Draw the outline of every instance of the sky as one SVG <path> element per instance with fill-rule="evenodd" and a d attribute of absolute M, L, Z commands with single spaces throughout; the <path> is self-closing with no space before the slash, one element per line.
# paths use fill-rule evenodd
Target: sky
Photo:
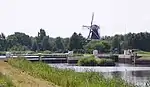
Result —
<path fill-rule="evenodd" d="M 90 24 L 92 17 L 92 12 L 94 12 L 94 19 L 93 24 L 96 24 L 100 26 L 100 30 L 99 31 L 101 36 L 107 35 L 110 36 L 117 34 L 124 34 L 130 32 L 136 32 L 134 33 L 143 32 L 150 32 L 150 9 L 149 11 L 150 5 L 150 0 L 0 0 L 0 32 L 3 32 L 6 36 L 14 33 L 15 32 L 22 32 L 27 34 L 31 36 L 37 36 L 38 33 L 41 28 L 45 30 L 47 34 L 51 37 L 59 37 L 57 36 L 66 37 L 70 37 L 73 33 L 74 32 L 81 33 L 84 37 L 88 37 L 89 30 L 81 27 L 83 26 L 81 25 L 90 25 Z"/>

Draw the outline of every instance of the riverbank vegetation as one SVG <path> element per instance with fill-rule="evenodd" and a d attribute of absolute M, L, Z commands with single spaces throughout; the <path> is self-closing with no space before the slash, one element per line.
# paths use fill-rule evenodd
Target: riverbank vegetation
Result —
<path fill-rule="evenodd" d="M 133 85 L 129 84 L 122 80 L 118 78 L 109 78 L 107 79 L 103 77 L 100 73 L 92 72 L 76 72 L 72 70 L 70 70 L 64 69 L 66 70 L 51 67 L 48 65 L 44 63 L 40 62 L 31 62 L 26 60 L 22 58 L 18 59 L 18 58 L 16 59 L 9 59 L 8 63 L 14 67 L 20 68 L 21 69 L 27 72 L 31 75 L 36 77 L 41 78 L 48 81 L 53 82 L 53 83 L 62 87 L 134 87 Z"/>
<path fill-rule="evenodd" d="M 4 75 L 1 73 L 0 74 L 0 87 L 15 87 L 12 82 L 10 78 L 9 77 Z"/>
<path fill-rule="evenodd" d="M 89 56 L 91 57 L 83 58 L 79 59 L 78 61 L 78 65 L 81 66 L 115 66 L 115 61 L 112 60 L 112 59 L 98 58 L 94 58 L 94 56 Z"/>

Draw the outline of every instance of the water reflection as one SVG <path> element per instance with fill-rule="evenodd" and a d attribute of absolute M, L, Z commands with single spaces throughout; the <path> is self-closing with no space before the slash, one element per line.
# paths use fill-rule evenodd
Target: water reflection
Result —
<path fill-rule="evenodd" d="M 150 71 L 148 70 L 146 71 L 129 71 L 123 72 L 119 71 L 113 72 L 105 72 L 101 73 L 107 78 L 109 77 L 110 78 L 114 77 L 119 78 L 121 78 L 128 82 L 133 84 L 140 85 L 140 87 L 143 87 L 141 86 L 146 87 L 144 86 L 149 80 L 150 82 L 150 77 L 149 79 L 150 75 Z"/>
<path fill-rule="evenodd" d="M 101 72 L 106 78 L 110 78 L 114 77 L 121 78 L 130 83 L 137 84 L 135 85 L 140 85 L 140 87 L 145 87 L 146 82 L 150 81 L 150 67 L 146 66 L 145 68 L 145 65 L 139 65 L 123 64 L 117 64 L 117 66 L 113 67 L 98 67 L 100 66 L 92 67 L 74 66 L 66 64 L 50 64 L 51 66 L 64 69 L 72 69 L 76 71 L 77 72 L 84 72 L 88 70 L 90 71 Z"/>

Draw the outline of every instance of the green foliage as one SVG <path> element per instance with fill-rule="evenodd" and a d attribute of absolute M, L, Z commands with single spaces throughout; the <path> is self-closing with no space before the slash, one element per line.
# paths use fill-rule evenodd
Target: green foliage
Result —
<path fill-rule="evenodd" d="M 32 50 L 33 51 L 37 51 L 39 48 L 36 40 L 33 40 L 32 45 L 31 51 Z"/>
<path fill-rule="evenodd" d="M 29 49 L 25 46 L 19 45 L 15 45 L 13 46 L 8 50 L 11 51 L 24 51 Z"/>
<path fill-rule="evenodd" d="M 38 43 L 40 43 L 46 35 L 46 33 L 44 29 L 40 29 L 40 32 L 38 32 L 38 35 L 37 39 Z"/>
<path fill-rule="evenodd" d="M 96 59 L 92 57 L 90 58 L 82 58 L 79 60 L 78 61 L 78 65 L 81 66 L 96 66 L 98 63 Z"/>
<path fill-rule="evenodd" d="M 67 49 L 69 48 L 69 40 L 71 39 L 67 38 L 63 38 L 65 39 L 62 39 L 64 44 L 64 48 Z"/>
<path fill-rule="evenodd" d="M 74 34 L 71 36 L 69 44 L 69 50 L 76 50 L 77 51 L 79 49 L 83 49 L 83 45 L 84 45 L 86 40 L 85 39 L 81 34 L 77 34 L 75 31 Z"/>
<path fill-rule="evenodd" d="M 44 54 L 51 54 L 52 52 L 48 50 L 43 51 Z"/>
<path fill-rule="evenodd" d="M 2 32 L 0 35 L 0 51 L 4 51 L 8 48 L 6 48 L 7 44 L 7 41 L 5 36 Z"/>
<path fill-rule="evenodd" d="M 109 52 L 110 48 L 110 44 L 106 41 L 90 41 L 85 47 L 86 50 L 91 53 L 93 50 L 98 50 L 100 52 Z"/>
<path fill-rule="evenodd" d="M 97 62 L 98 62 L 97 65 L 100 66 L 114 66 L 115 64 L 115 62 L 111 59 L 98 59 Z"/>
<path fill-rule="evenodd" d="M 150 56 L 150 52 L 142 51 L 137 51 L 138 54 L 149 54 Z"/>
<path fill-rule="evenodd" d="M 73 56 L 85 56 L 82 54 L 73 54 Z"/>
<path fill-rule="evenodd" d="M 110 55 L 110 59 L 111 59 L 116 62 L 118 62 L 118 55 Z"/>
<path fill-rule="evenodd" d="M 92 53 L 93 50 L 96 49 L 102 52 L 110 52 L 110 50 L 115 53 L 119 53 L 123 52 L 124 49 L 137 49 L 145 51 L 150 51 L 150 33 L 146 32 L 134 33 L 129 33 L 124 35 L 106 36 L 102 36 L 101 41 L 88 41 L 79 33 L 78 35 L 75 31 L 73 34 L 70 38 L 63 38 L 59 37 L 55 38 L 49 37 L 46 33 L 44 29 L 40 29 L 37 36 L 33 37 L 30 37 L 30 36 L 20 32 L 16 32 L 13 34 L 7 36 L 7 38 L 2 32 L 0 35 L 0 51 L 10 51 L 8 50 L 19 51 L 29 50 L 36 51 L 43 51 L 47 50 L 57 52 L 62 52 L 70 50 L 73 50 L 75 54 L 76 53 L 85 53 L 85 51 L 88 53 Z"/>
<path fill-rule="evenodd" d="M 115 35 L 113 39 L 112 40 L 112 44 L 111 49 L 116 53 L 120 53 L 121 52 L 121 48 L 120 44 L 121 46 L 120 40 L 121 42 L 119 35 Z"/>
<path fill-rule="evenodd" d="M 115 62 L 111 59 L 106 59 L 100 58 L 102 59 L 91 57 L 87 57 L 89 58 L 82 58 L 78 61 L 78 65 L 81 66 L 114 66 L 115 64 Z"/>
<path fill-rule="evenodd" d="M 28 61 L 24 59 L 20 59 L 16 58 L 18 59 L 11 59 L 7 62 L 13 66 L 21 69 L 28 72 L 30 75 L 41 78 L 48 81 L 53 82 L 53 83 L 62 87 L 135 87 L 130 84 L 127 83 L 121 79 L 117 78 L 108 79 L 104 78 L 101 74 L 94 72 L 76 72 L 72 70 L 70 70 L 64 69 L 66 70 L 51 67 L 48 65 L 41 62 L 33 62 L 33 63 Z"/>
<path fill-rule="evenodd" d="M 42 51 L 43 50 L 50 50 L 51 48 L 49 40 L 49 37 L 48 36 L 44 36 L 41 42 Z"/>
<path fill-rule="evenodd" d="M 7 53 L 4 51 L 0 51 L 0 55 L 5 55 Z"/>
<path fill-rule="evenodd" d="M 62 38 L 58 37 L 57 37 L 55 41 L 56 49 L 61 52 L 65 49 L 64 46 L 63 41 L 62 43 Z"/>
<path fill-rule="evenodd" d="M 4 75 L 1 73 L 0 74 L 0 87 L 15 87 L 12 82 L 12 81 L 9 77 Z"/>
<path fill-rule="evenodd" d="M 30 49 L 31 45 L 31 39 L 28 34 L 27 36 L 25 33 L 16 32 L 13 34 L 8 36 L 7 39 L 7 45 L 8 49 L 14 47 L 14 46 L 27 47 L 27 49 Z"/>

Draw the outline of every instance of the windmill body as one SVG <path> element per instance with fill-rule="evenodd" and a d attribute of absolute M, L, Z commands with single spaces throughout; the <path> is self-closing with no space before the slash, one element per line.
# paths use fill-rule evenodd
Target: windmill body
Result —
<path fill-rule="evenodd" d="M 99 32 L 100 27 L 97 25 L 93 25 L 94 13 L 93 13 L 91 22 L 91 26 L 84 26 L 83 24 L 83 27 L 85 27 L 90 30 L 89 33 L 88 37 L 86 38 L 89 40 L 100 40 L 100 36 L 98 30 Z"/>
<path fill-rule="evenodd" d="M 92 32 L 91 39 L 94 39 L 99 40 L 100 38 L 99 31 L 98 33 L 99 26 L 96 25 L 92 25 Z"/>

